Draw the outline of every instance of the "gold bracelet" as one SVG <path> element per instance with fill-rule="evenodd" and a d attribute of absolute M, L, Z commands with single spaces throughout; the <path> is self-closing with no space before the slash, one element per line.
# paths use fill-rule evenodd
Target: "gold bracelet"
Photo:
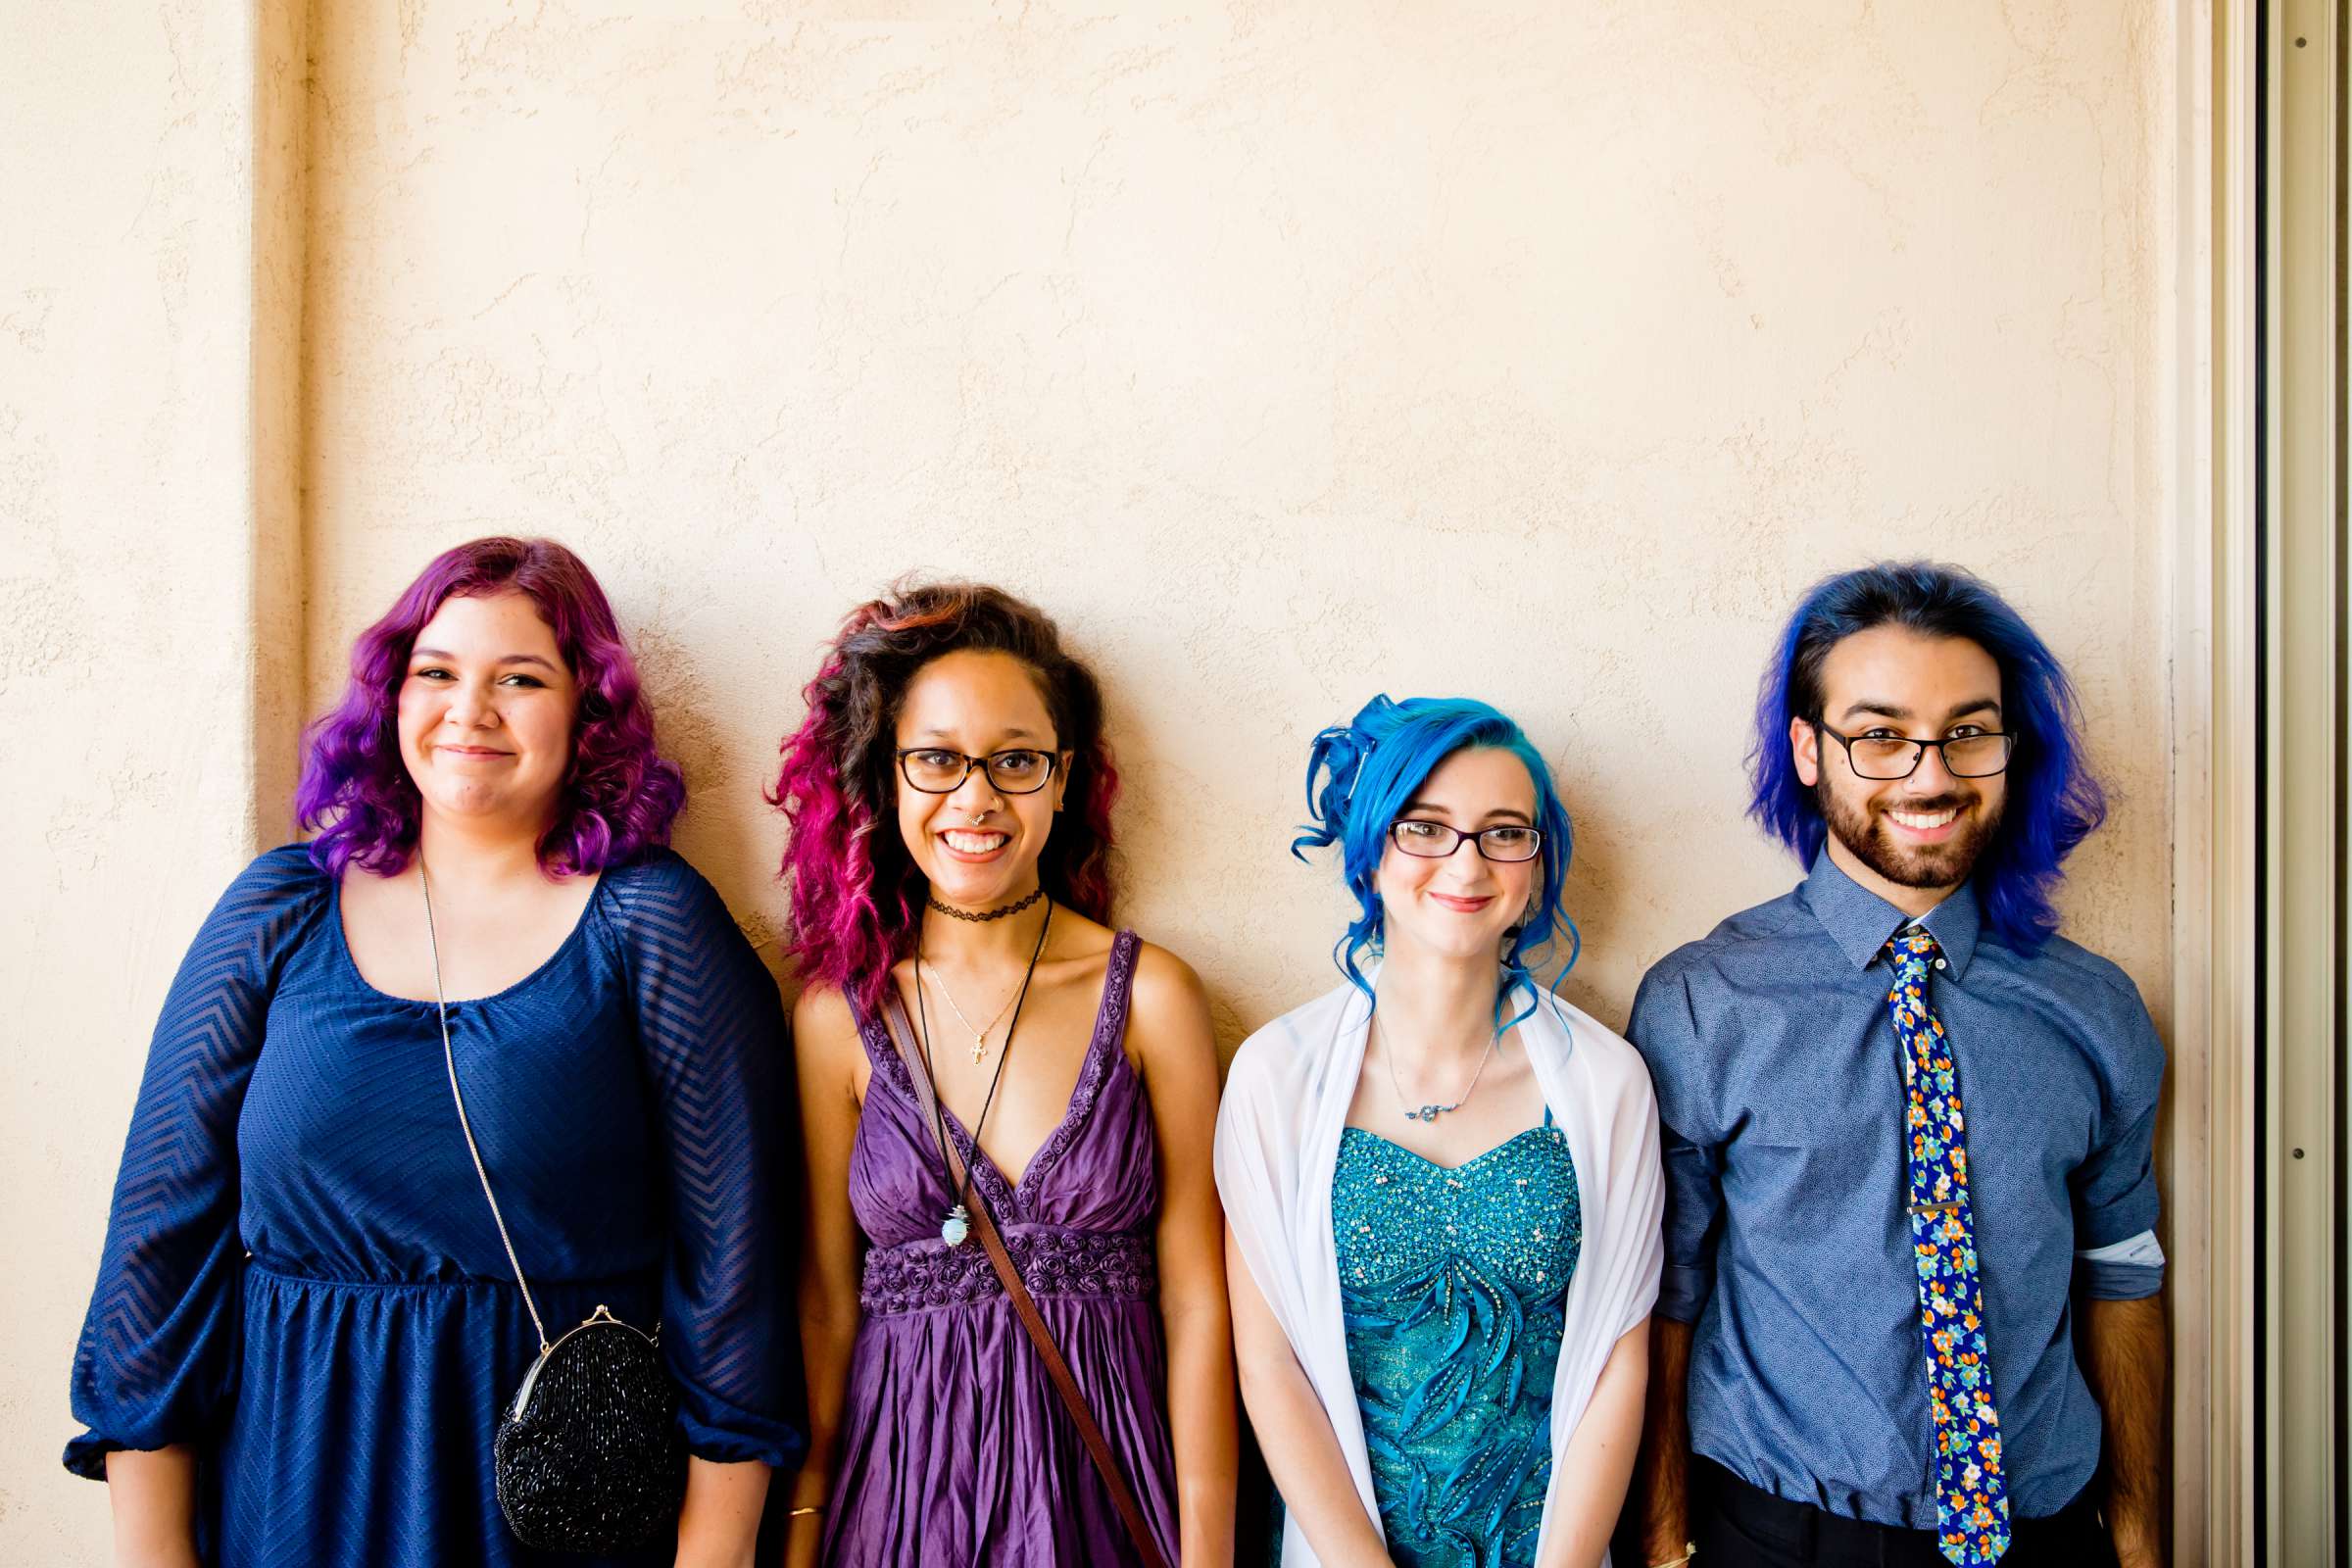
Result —
<path fill-rule="evenodd" d="M 1694 1542 L 1687 1542 L 1685 1553 L 1681 1556 L 1651 1565 L 1651 1568 L 1684 1568 L 1697 1557 L 1697 1548 Z"/>
<path fill-rule="evenodd" d="M 788 1514 L 788 1518 L 795 1518 L 807 1515 L 822 1514 L 825 1505 L 819 1504 L 792 1508 Z"/>

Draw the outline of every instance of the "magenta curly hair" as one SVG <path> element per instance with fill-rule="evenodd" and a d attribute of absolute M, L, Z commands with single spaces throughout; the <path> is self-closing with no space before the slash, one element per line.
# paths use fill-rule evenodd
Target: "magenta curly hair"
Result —
<path fill-rule="evenodd" d="M 400 753 L 396 704 L 416 638 L 447 599 L 517 592 L 529 597 L 552 632 L 579 689 L 572 754 L 555 818 L 537 846 L 540 863 L 553 876 L 591 872 L 626 862 L 666 838 L 685 798 L 683 775 L 656 750 L 654 717 L 605 594 L 585 564 L 567 548 L 551 540 L 490 537 L 454 547 L 431 562 L 382 618 L 363 632 L 352 649 L 350 682 L 337 706 L 308 729 L 295 806 L 300 824 L 320 829 L 309 849 L 314 863 L 333 877 L 353 863 L 381 876 L 403 870 L 415 849 L 420 822 L 420 797 Z"/>
<path fill-rule="evenodd" d="M 1099 922 L 1108 923 L 1113 898 L 1111 811 L 1118 781 L 1103 734 L 1101 693 L 1091 670 L 1063 650 L 1056 625 L 1035 607 L 995 587 L 967 582 L 894 585 L 887 597 L 861 605 L 849 615 L 814 680 L 806 687 L 807 717 L 783 744 L 781 772 L 769 798 L 791 824 L 781 873 L 791 884 L 791 927 L 787 948 L 805 978 L 838 989 L 875 1016 L 890 984 L 890 967 L 909 951 L 928 887 L 896 830 L 895 726 L 904 695 L 917 670 L 939 656 L 957 651 L 1003 652 L 1020 659 L 1035 674 L 1056 732 L 1056 748 L 1074 754 L 1064 805 L 1039 859 L 1040 880 L 1050 897 Z"/>

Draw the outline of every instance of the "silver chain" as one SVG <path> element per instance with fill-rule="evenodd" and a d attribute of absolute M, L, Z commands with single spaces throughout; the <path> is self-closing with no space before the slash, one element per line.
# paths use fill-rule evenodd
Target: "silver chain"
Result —
<path fill-rule="evenodd" d="M 448 1076 L 461 1126 L 478 1177 L 538 1339 L 542 1356 L 550 1348 L 543 1323 L 487 1175 L 462 1097 L 447 1019 L 447 1009 L 430 891 L 429 876 L 420 853 L 416 858 L 423 898 L 436 997 L 436 1004 Z"/>
<path fill-rule="evenodd" d="M 1405 1119 L 1427 1123 L 1434 1122 L 1437 1116 L 1460 1108 L 1473 1094 L 1488 1063 L 1494 1055 L 1499 1039 L 1499 1032 L 1492 1036 L 1469 1082 L 1458 1099 L 1450 1104 L 1425 1104 L 1416 1109 L 1408 1105 L 1396 1073 L 1394 1047 L 1383 1031 L 1383 1050 L 1393 1090 Z"/>

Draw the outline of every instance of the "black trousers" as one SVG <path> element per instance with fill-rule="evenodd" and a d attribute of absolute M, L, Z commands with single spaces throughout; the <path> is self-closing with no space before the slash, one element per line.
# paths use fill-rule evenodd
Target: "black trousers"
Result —
<path fill-rule="evenodd" d="M 1748 1484 L 1711 1460 L 1693 1454 L 1690 1472 L 1690 1521 L 1698 1553 L 1694 1568 L 1949 1568 L 1934 1530 L 1912 1530 L 1848 1519 L 1811 1505 L 1780 1499 Z M 2086 1490 L 2058 1513 L 2042 1519 L 2012 1520 L 2012 1544 L 2001 1560 L 2002 1568 L 2116 1568 L 2114 1545 Z"/>

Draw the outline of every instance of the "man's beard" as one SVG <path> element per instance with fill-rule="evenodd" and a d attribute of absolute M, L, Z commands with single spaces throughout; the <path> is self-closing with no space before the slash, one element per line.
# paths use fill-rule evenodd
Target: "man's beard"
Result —
<path fill-rule="evenodd" d="M 1967 879 L 1999 827 L 2001 813 L 1999 806 L 1984 813 L 1955 818 L 1960 830 L 1942 844 L 1909 845 L 1897 842 L 1883 813 L 1845 806 L 1823 780 L 1814 791 L 1829 831 L 1868 868 L 1890 883 L 1901 887 L 1931 889 L 1956 886 Z M 1927 815 L 1948 808 L 1966 813 L 1982 797 L 1949 793 L 1925 801 L 1904 800 L 1902 810 Z"/>

